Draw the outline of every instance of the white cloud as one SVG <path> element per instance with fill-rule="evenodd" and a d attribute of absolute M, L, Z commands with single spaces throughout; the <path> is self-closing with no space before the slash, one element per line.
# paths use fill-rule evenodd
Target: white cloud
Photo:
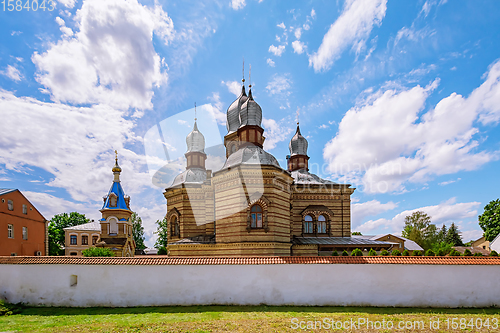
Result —
<path fill-rule="evenodd" d="M 286 28 L 285 24 L 282 22 L 276 26 L 278 27 L 285 30 Z"/>
<path fill-rule="evenodd" d="M 280 45 L 277 47 L 273 45 L 271 45 L 268 51 L 272 53 L 276 56 L 280 57 L 285 50 L 285 45 Z"/>
<path fill-rule="evenodd" d="M 222 110 L 223 104 L 220 98 L 220 97 L 219 93 L 214 92 L 211 97 L 207 98 L 213 102 L 211 104 L 206 106 L 208 112 L 216 119 L 217 123 L 221 125 L 225 125 L 226 123 L 226 115 Z"/>
<path fill-rule="evenodd" d="M 293 42 L 292 41 L 292 46 L 294 50 L 294 52 L 298 54 L 302 54 L 304 51 L 305 47 L 304 43 L 298 40 L 297 40 Z"/>
<path fill-rule="evenodd" d="M 237 81 L 222 81 L 221 83 L 227 86 L 228 90 L 233 94 L 238 97 L 241 93 L 242 88 L 241 84 Z"/>
<path fill-rule="evenodd" d="M 445 186 L 456 182 L 462 179 L 460 178 L 455 179 L 457 180 L 452 180 L 440 182 L 438 185 L 443 186 Z"/>
<path fill-rule="evenodd" d="M 365 42 L 369 36 L 374 26 L 379 26 L 386 13 L 386 0 L 353 0 L 351 1 L 346 1 L 343 11 L 339 18 L 331 25 L 329 30 L 325 35 L 319 49 L 309 57 L 309 64 L 313 67 L 316 72 L 329 70 L 334 62 L 347 47 L 352 46 L 359 49 Z"/>
<path fill-rule="evenodd" d="M 329 128 L 329 126 L 325 124 L 323 124 L 318 127 L 321 129 L 325 129 Z"/>
<path fill-rule="evenodd" d="M 35 52 L 32 59 L 38 69 L 37 80 L 50 91 L 52 100 L 80 104 L 104 103 L 114 107 L 126 109 L 130 107 L 141 109 L 152 108 L 153 87 L 157 87 L 167 81 L 167 74 L 164 69 L 165 65 L 155 51 L 152 42 L 153 33 L 157 34 L 166 43 L 172 40 L 174 33 L 172 21 L 158 4 L 152 9 L 138 3 L 137 0 L 112 0 L 103 2 L 98 0 L 89 0 L 84 2 L 81 9 L 77 11 L 75 19 L 80 30 L 71 38 L 65 38 L 50 46 L 46 52 L 41 54 Z"/>
<path fill-rule="evenodd" d="M 232 9 L 237 10 L 244 8 L 246 4 L 245 0 L 231 0 L 230 6 L 231 4 Z"/>
<path fill-rule="evenodd" d="M 301 28 L 297 28 L 297 30 L 296 28 L 294 34 L 297 40 L 301 38 L 302 30 Z"/>
<path fill-rule="evenodd" d="M 455 198 L 452 198 L 447 201 L 433 206 L 422 207 L 410 210 L 406 210 L 398 214 L 391 219 L 384 219 L 370 220 L 355 229 L 365 234 L 368 234 L 374 231 L 381 232 L 388 232 L 392 233 L 401 232 L 404 227 L 404 218 L 416 211 L 422 211 L 429 215 L 433 224 L 439 225 L 444 224 L 448 224 L 452 222 L 458 223 L 465 219 L 469 219 L 477 216 L 477 209 L 481 203 L 479 202 L 456 203 Z"/>
<path fill-rule="evenodd" d="M 276 144 L 289 138 L 289 136 L 292 131 L 292 129 L 285 126 L 284 120 L 277 122 L 273 119 L 262 118 L 262 123 L 263 127 L 265 130 L 265 135 L 266 139 L 264 142 L 264 150 L 270 150 L 276 147 Z"/>
<path fill-rule="evenodd" d="M 179 119 L 178 118 L 178 123 L 182 125 L 188 125 L 189 126 L 187 121 Z"/>
<path fill-rule="evenodd" d="M 73 30 L 65 26 L 65 21 L 59 17 L 56 17 L 56 21 L 60 26 L 60 30 L 63 34 L 64 36 L 68 37 L 73 35 Z"/>
<path fill-rule="evenodd" d="M 267 60 L 267 64 L 271 67 L 275 67 L 275 63 L 272 59 L 268 58 Z"/>
<path fill-rule="evenodd" d="M 9 65 L 8 65 L 6 69 L 2 71 L 0 71 L 0 75 L 1 74 L 13 80 L 18 82 L 22 80 L 23 78 L 23 76 L 17 68 L 13 66 Z"/>
<path fill-rule="evenodd" d="M 65 6 L 65 7 L 70 9 L 74 7 L 77 1 L 78 0 L 56 0 L 60 3 Z"/>
<path fill-rule="evenodd" d="M 371 200 L 371 201 L 360 203 L 355 203 L 351 205 L 351 211 L 352 209 L 351 218 L 352 221 L 351 228 L 353 231 L 357 231 L 357 229 L 362 223 L 362 222 L 366 217 L 375 216 L 384 212 L 395 209 L 398 205 L 396 203 L 390 202 L 382 204 L 377 200 Z"/>
<path fill-rule="evenodd" d="M 272 79 L 271 80 L 266 87 L 266 89 L 271 96 L 277 94 L 283 94 L 287 96 L 290 94 L 289 88 L 290 90 L 291 86 L 291 79 L 288 77 L 291 76 L 287 73 L 288 74 L 280 75 L 276 75 L 278 74 L 273 75 Z"/>
<path fill-rule="evenodd" d="M 408 90 L 397 91 L 393 89 L 373 93 L 347 112 L 340 123 L 337 135 L 325 145 L 323 156 L 328 163 L 329 170 L 339 177 L 344 176 L 347 181 L 363 184 L 366 192 L 398 192 L 405 191 L 405 182 L 424 182 L 436 175 L 452 174 L 461 171 L 475 170 L 485 163 L 497 158 L 497 154 L 477 150 L 478 143 L 473 137 L 479 130 L 473 126 L 477 118 L 484 123 L 494 122 L 500 120 L 500 61 L 491 66 L 484 83 L 465 98 L 455 93 L 443 99 L 432 109 L 420 115 L 431 92 L 437 85 L 436 81 L 428 87 L 417 86 Z"/>
<path fill-rule="evenodd" d="M 312 9 L 310 15 L 312 19 L 315 19 L 316 17 L 316 13 L 314 9 Z"/>

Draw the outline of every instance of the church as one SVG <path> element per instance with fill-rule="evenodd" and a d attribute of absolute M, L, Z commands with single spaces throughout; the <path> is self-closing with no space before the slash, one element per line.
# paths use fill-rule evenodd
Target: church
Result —
<path fill-rule="evenodd" d="M 227 133 L 224 138 L 226 159 L 221 169 L 213 172 L 206 169 L 205 138 L 199 130 L 195 119 L 193 129 L 186 138 L 187 150 L 185 154 L 187 163 L 185 171 L 175 177 L 163 194 L 167 201 L 168 244 L 167 248 L 169 256 L 216 256 L 221 257 L 262 256 L 306 256 L 331 255 L 333 250 L 386 247 L 384 242 L 372 241 L 351 236 L 350 198 L 355 189 L 348 184 L 339 184 L 319 177 L 309 172 L 307 151 L 308 145 L 307 139 L 302 135 L 298 121 L 296 131 L 289 143 L 290 154 L 287 158 L 287 169 L 283 169 L 274 156 L 263 149 L 265 138 L 262 126 L 262 108 L 253 98 L 251 84 L 247 95 L 244 79 L 240 95 L 227 109 Z"/>

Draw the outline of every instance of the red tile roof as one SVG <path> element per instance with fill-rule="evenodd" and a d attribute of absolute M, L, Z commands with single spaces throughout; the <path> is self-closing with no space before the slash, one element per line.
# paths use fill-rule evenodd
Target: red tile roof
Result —
<path fill-rule="evenodd" d="M 87 258 L 83 257 L 57 256 L 37 256 L 33 257 L 23 256 L 16 256 L 12 257 L 0 257 L 0 264 L 67 264 L 90 265 L 265 265 L 288 264 L 400 264 L 423 265 L 500 265 L 500 257 L 407 257 L 401 256 L 345 257 L 324 256 L 316 257 L 300 257 L 296 256 L 288 257 L 189 257 L 145 256 L 129 258 L 107 257 L 91 257 Z"/>

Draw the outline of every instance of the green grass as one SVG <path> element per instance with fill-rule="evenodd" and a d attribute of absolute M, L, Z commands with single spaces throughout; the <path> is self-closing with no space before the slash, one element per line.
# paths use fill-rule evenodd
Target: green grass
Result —
<path fill-rule="evenodd" d="M 418 332 L 448 332 L 442 321 L 447 319 L 458 318 L 489 320 L 500 319 L 500 308 L 471 309 L 467 308 L 455 309 L 407 308 L 346 307 L 310 307 L 288 306 L 263 306 L 213 306 L 106 308 L 68 308 L 46 307 L 27 307 L 20 309 L 21 313 L 0 317 L 0 332 L 148 332 L 281 332 L 286 331 L 295 332 L 304 330 L 292 330 L 291 318 L 306 322 L 330 318 L 343 321 L 360 318 L 367 318 L 372 321 L 391 321 L 396 325 L 401 321 L 424 321 L 426 328 Z M 431 330 L 428 326 L 429 320 L 435 320 L 439 318 L 441 322 L 440 330 Z M 351 331 L 362 332 L 369 332 L 373 330 L 364 328 Z M 469 327 L 466 331 L 480 331 Z M 404 332 L 405 330 L 392 329 L 392 331 Z M 491 328 L 491 332 L 500 330 Z"/>

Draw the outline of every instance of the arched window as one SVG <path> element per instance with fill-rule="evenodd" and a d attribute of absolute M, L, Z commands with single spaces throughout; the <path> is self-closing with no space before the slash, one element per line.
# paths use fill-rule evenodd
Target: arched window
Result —
<path fill-rule="evenodd" d="M 180 234 L 179 224 L 178 221 L 177 216 L 173 215 L 175 216 L 172 216 L 171 221 L 172 235 L 175 236 L 179 236 Z"/>
<path fill-rule="evenodd" d="M 71 235 L 70 238 L 70 245 L 77 245 L 77 236 L 75 235 Z"/>
<path fill-rule="evenodd" d="M 311 215 L 306 215 L 304 218 L 304 233 L 313 233 L 313 219 Z"/>
<path fill-rule="evenodd" d="M 251 228 L 261 228 L 263 227 L 262 220 L 262 207 L 259 205 L 253 205 L 251 208 Z"/>
<path fill-rule="evenodd" d="M 109 224 L 110 228 L 109 231 L 109 235 L 117 235 L 118 233 L 118 221 L 116 217 L 112 217 L 108 219 Z"/>
<path fill-rule="evenodd" d="M 324 215 L 319 215 L 317 225 L 317 233 L 326 233 L 327 228 L 325 227 L 327 226 L 326 219 Z"/>

